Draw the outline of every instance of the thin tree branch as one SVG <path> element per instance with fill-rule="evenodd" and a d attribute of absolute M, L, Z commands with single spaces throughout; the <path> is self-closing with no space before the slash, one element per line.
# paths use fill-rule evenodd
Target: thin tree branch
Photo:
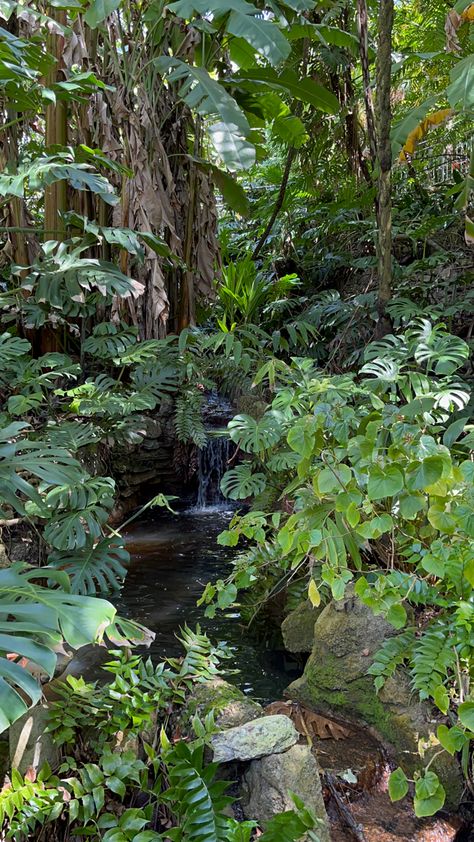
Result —
<path fill-rule="evenodd" d="M 267 239 L 273 228 L 274 224 L 283 205 L 292 165 L 295 159 L 297 151 L 293 146 L 289 148 L 282 180 L 278 194 L 271 216 L 263 232 L 256 245 L 251 258 L 255 260 L 260 253 Z"/>

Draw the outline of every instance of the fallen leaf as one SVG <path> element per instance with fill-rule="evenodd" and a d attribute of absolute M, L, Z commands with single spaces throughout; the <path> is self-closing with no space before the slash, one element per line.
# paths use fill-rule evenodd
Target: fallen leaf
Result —
<path fill-rule="evenodd" d="M 282 714 L 288 716 L 292 721 L 297 731 L 311 740 L 316 739 L 332 739 L 339 740 L 348 738 L 351 734 L 351 730 L 337 722 L 312 711 L 295 701 L 276 701 L 267 706 L 264 711 L 266 715 Z"/>

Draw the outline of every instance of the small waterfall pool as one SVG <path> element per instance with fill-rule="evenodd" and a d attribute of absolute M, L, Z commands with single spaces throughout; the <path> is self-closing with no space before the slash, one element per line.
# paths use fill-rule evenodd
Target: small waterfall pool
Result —
<path fill-rule="evenodd" d="M 213 641 L 226 641 L 232 649 L 233 657 L 225 664 L 231 669 L 241 670 L 230 679 L 248 694 L 265 701 L 281 697 L 282 691 L 297 674 L 295 666 L 282 651 L 270 649 L 240 623 L 240 614 L 235 611 L 218 611 L 213 619 L 204 617 L 204 608 L 196 605 L 206 583 L 228 575 L 235 549 L 217 545 L 217 535 L 225 528 L 233 513 L 221 504 L 211 506 L 207 497 L 201 510 L 197 507 L 175 514 L 150 512 L 124 534 L 132 560 L 123 590 L 116 604 L 119 612 L 144 624 L 157 634 L 149 652 L 154 661 L 181 654 L 182 650 L 175 636 L 185 623 L 192 627 L 199 623 Z"/>

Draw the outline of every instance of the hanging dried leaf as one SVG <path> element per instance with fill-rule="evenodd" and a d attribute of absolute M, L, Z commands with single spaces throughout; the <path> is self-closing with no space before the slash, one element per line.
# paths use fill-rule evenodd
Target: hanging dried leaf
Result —
<path fill-rule="evenodd" d="M 430 129 L 439 125 L 447 121 L 454 114 L 453 110 L 449 108 L 445 108 L 427 115 L 409 134 L 401 152 L 399 158 L 401 162 L 407 162 L 409 156 L 414 154 L 417 144 L 427 134 Z"/>
<path fill-rule="evenodd" d="M 446 42 L 446 48 L 448 52 L 460 52 L 460 45 L 458 37 L 458 30 L 465 22 L 474 22 L 474 3 L 471 3 L 462 13 L 458 13 L 455 8 L 451 9 L 448 13 L 445 24 Z"/>

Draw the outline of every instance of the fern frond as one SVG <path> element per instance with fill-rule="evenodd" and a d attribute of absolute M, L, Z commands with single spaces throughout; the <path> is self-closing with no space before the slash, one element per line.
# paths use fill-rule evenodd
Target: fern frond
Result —
<path fill-rule="evenodd" d="M 456 657 L 454 649 L 454 642 L 450 627 L 440 621 L 437 624 L 426 630 L 424 632 L 413 648 L 411 660 L 412 666 L 412 681 L 414 688 L 418 690 L 421 699 L 429 698 L 437 687 L 444 682 L 449 673 L 455 669 Z"/>
<path fill-rule="evenodd" d="M 179 441 L 184 442 L 192 441 L 197 447 L 201 448 L 205 446 L 207 442 L 207 437 L 202 418 L 202 411 L 204 400 L 202 393 L 198 389 L 188 388 L 180 393 L 176 400 L 175 423 L 176 434 Z"/>

